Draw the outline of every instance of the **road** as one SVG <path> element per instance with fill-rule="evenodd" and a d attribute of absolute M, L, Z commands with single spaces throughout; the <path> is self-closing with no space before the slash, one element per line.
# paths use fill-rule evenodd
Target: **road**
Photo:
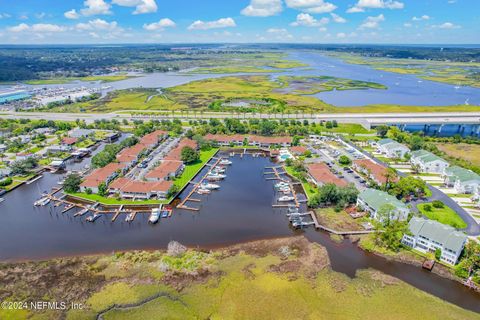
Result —
<path fill-rule="evenodd" d="M 428 184 L 427 185 L 431 192 L 432 192 L 432 196 L 427 199 L 428 202 L 431 202 L 435 200 L 439 200 L 452 209 L 467 223 L 467 228 L 461 230 L 468 234 L 470 236 L 476 236 L 480 235 L 480 225 L 472 218 L 468 212 L 463 209 L 460 205 L 448 196 L 436 188 Z M 366 151 L 347 141 L 345 141 L 347 144 L 361 152 L 366 156 L 379 163 L 385 166 L 389 165 L 385 163 Z M 415 208 L 417 204 L 425 202 L 421 200 L 420 200 L 410 202 Z M 397 171 L 400 176 L 405 177 L 407 174 Z"/>
<path fill-rule="evenodd" d="M 133 112 L 139 112 L 137 109 L 120 113 L 60 113 L 38 112 L 24 112 L 4 111 L 0 112 L 1 118 L 14 119 L 38 119 L 53 120 L 74 121 L 77 119 L 85 120 L 88 124 L 101 119 L 109 120 L 116 119 L 120 121 L 124 119 L 130 120 L 175 119 L 189 120 L 215 118 L 231 118 L 248 119 L 252 118 L 273 119 L 288 119 L 307 120 L 316 122 L 334 120 L 340 123 L 357 123 L 369 129 L 373 126 L 383 124 L 480 124 L 480 112 L 469 112 L 447 113 L 443 112 L 439 113 L 432 112 L 424 113 L 338 113 L 312 114 L 308 113 L 302 114 L 256 114 L 247 113 L 241 114 L 204 112 L 195 114 L 183 112 L 183 113 L 178 112 L 174 114 L 163 112 L 154 112 L 150 115 L 137 115 Z"/>

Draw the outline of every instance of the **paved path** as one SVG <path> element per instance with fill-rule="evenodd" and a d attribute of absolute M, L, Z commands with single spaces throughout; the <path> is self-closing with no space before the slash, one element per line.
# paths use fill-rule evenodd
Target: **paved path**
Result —
<path fill-rule="evenodd" d="M 432 186 L 427 183 L 427 186 L 432 193 L 432 196 L 427 199 L 428 202 L 439 200 L 452 209 L 467 223 L 467 228 L 460 230 L 465 232 L 471 236 L 476 236 L 480 235 L 480 225 L 473 219 L 469 213 L 456 202 L 451 198 L 436 188 Z M 387 166 L 389 165 L 385 163 L 364 150 L 359 148 L 355 145 L 347 141 L 345 141 L 347 144 L 361 152 L 368 157 L 372 159 L 378 163 Z M 418 212 L 416 205 L 426 201 L 420 200 L 416 201 L 412 201 L 411 203 L 413 206 L 415 212 Z M 397 171 L 399 175 L 403 177 L 408 176 L 404 173 Z"/>

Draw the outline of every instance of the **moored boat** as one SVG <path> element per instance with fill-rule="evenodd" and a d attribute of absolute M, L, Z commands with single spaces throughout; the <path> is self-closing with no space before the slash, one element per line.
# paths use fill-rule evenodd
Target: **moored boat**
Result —
<path fill-rule="evenodd" d="M 149 223 L 150 223 L 154 224 L 158 222 L 160 215 L 160 208 L 154 208 L 151 210 L 151 214 L 149 218 Z"/>
<path fill-rule="evenodd" d="M 99 214 L 94 214 L 92 215 L 87 217 L 86 220 L 88 222 L 94 222 L 99 218 L 100 218 L 101 215 Z"/>
<path fill-rule="evenodd" d="M 292 196 L 281 196 L 283 197 L 279 197 L 278 200 L 280 202 L 286 202 L 293 201 L 294 199 L 294 197 Z"/>
<path fill-rule="evenodd" d="M 210 183 L 206 183 L 202 184 L 201 188 L 211 190 L 219 189 L 220 187 L 219 185 Z"/>
<path fill-rule="evenodd" d="M 43 197 L 38 200 L 34 202 L 34 206 L 44 206 L 46 205 L 50 202 L 50 198 L 46 197 Z"/>
<path fill-rule="evenodd" d="M 218 163 L 221 165 L 231 165 L 232 163 L 233 162 L 227 159 L 223 159 Z"/>

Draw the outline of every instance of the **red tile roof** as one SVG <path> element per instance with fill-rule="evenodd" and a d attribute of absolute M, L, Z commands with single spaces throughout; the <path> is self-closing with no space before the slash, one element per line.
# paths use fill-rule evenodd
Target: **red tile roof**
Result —
<path fill-rule="evenodd" d="M 160 165 L 152 170 L 146 174 L 146 178 L 161 179 L 163 179 L 169 175 L 176 172 L 182 167 L 183 163 L 180 161 L 176 161 L 164 160 Z"/>
<path fill-rule="evenodd" d="M 100 183 L 105 182 L 110 177 L 118 170 L 122 170 L 126 167 L 124 165 L 117 163 L 111 163 L 102 168 L 97 169 L 91 172 L 85 179 L 81 185 L 81 186 L 90 188 L 93 187 L 97 187 Z"/>
<path fill-rule="evenodd" d="M 369 172 L 374 178 L 377 182 L 382 183 L 386 183 L 386 175 L 388 171 L 389 170 L 385 167 L 380 165 L 370 160 L 366 159 L 363 159 L 359 160 L 354 160 L 354 165 L 355 165 Z"/>
<path fill-rule="evenodd" d="M 346 186 L 347 184 L 346 180 L 341 179 L 336 176 L 331 172 L 329 167 L 324 163 L 311 163 L 313 164 L 308 164 L 307 167 L 308 171 L 313 178 L 317 183 L 327 184 L 328 183 L 332 183 L 338 186 Z"/>
<path fill-rule="evenodd" d="M 167 160 L 181 161 L 181 152 L 184 147 L 188 146 L 196 150 L 197 146 L 197 145 L 196 141 L 189 139 L 182 139 L 176 148 L 173 149 L 166 155 L 164 159 Z"/>
<path fill-rule="evenodd" d="M 172 187 L 173 183 L 172 181 L 148 182 L 133 180 L 125 178 L 119 178 L 112 182 L 110 186 L 111 189 L 119 190 L 123 192 L 132 193 L 149 193 L 166 192 Z"/>
<path fill-rule="evenodd" d="M 291 152 L 295 154 L 301 155 L 305 153 L 305 152 L 309 150 L 306 147 L 302 146 L 294 146 L 290 147 Z"/>
<path fill-rule="evenodd" d="M 144 136 L 140 139 L 139 144 L 142 144 L 146 146 L 151 146 L 155 145 L 159 142 L 161 138 L 169 134 L 167 133 L 169 132 L 161 130 L 157 130 Z"/>
<path fill-rule="evenodd" d="M 69 137 L 64 137 L 62 140 L 62 144 L 71 145 L 75 144 L 78 141 L 77 138 Z"/>
<path fill-rule="evenodd" d="M 146 149 L 146 146 L 142 144 L 137 144 L 133 146 L 122 150 L 117 156 L 117 160 L 120 162 L 130 162 L 137 159 L 139 154 L 145 149 Z"/>
<path fill-rule="evenodd" d="M 230 135 L 212 134 L 207 134 L 204 138 L 206 139 L 204 140 L 209 140 L 214 141 L 227 143 L 236 142 L 238 141 L 243 142 L 246 136 L 238 134 L 234 135 Z"/>
<path fill-rule="evenodd" d="M 250 143 L 251 142 L 255 142 L 267 144 L 285 144 L 283 143 L 289 144 L 292 142 L 292 138 L 287 136 L 266 136 L 252 135 L 248 137 Z"/>

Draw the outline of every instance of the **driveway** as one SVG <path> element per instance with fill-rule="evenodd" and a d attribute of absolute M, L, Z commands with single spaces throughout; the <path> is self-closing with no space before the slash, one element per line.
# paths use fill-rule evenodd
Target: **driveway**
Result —
<path fill-rule="evenodd" d="M 476 236 L 480 235 L 480 226 L 467 211 L 451 198 L 436 188 L 427 183 L 427 186 L 432 193 L 432 196 L 427 199 L 427 201 L 414 201 L 410 202 L 415 206 L 415 211 L 418 212 L 416 205 L 420 203 L 426 202 L 430 202 L 435 200 L 439 200 L 452 209 L 467 223 L 467 228 L 460 230 L 465 232 L 471 236 Z M 364 150 L 349 142 L 344 140 L 344 142 L 378 163 L 387 166 L 389 165 L 385 163 Z M 404 177 L 408 175 L 405 173 L 397 171 L 400 177 Z"/>

